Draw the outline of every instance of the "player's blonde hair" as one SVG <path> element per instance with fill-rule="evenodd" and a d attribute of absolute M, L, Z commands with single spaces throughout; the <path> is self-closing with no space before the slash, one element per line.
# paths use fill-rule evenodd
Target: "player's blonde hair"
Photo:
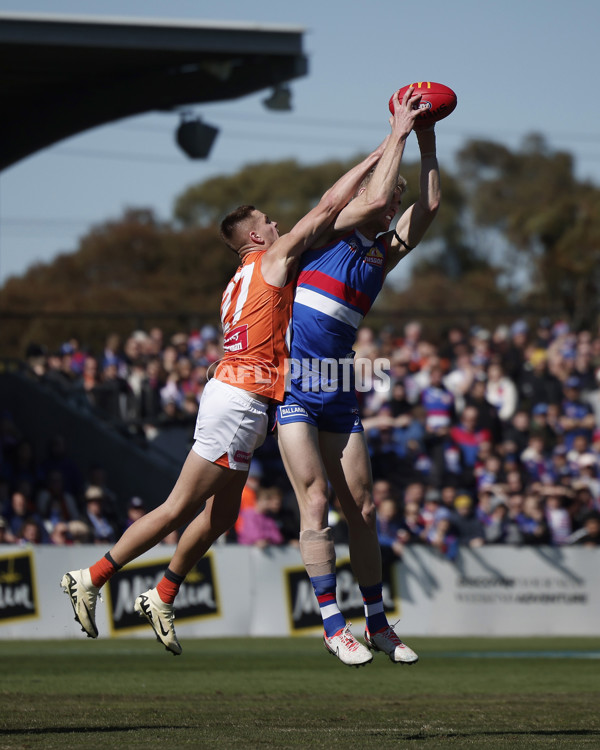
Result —
<path fill-rule="evenodd" d="M 376 168 L 374 165 L 367 173 L 362 180 L 356 192 L 354 198 L 367 186 L 371 179 Z M 403 194 L 407 187 L 407 180 L 399 174 L 398 179 L 397 187 Z"/>

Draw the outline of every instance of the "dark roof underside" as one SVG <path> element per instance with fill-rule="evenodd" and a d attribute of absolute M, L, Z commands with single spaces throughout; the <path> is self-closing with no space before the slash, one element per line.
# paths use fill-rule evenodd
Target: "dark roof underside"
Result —
<path fill-rule="evenodd" d="M 171 109 L 189 104 L 233 99 L 306 75 L 308 62 L 302 51 L 302 29 L 295 27 L 269 27 L 247 24 L 166 22 L 125 19 L 100 19 L 0 14 L 0 92 L 3 103 L 3 115 L 0 119 L 0 170 L 58 141 L 101 124 L 150 111 Z"/>

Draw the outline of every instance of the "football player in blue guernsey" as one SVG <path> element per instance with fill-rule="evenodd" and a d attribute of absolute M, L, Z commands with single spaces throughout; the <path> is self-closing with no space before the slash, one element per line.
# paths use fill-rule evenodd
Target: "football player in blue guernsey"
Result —
<path fill-rule="evenodd" d="M 300 551 L 323 617 L 325 647 L 345 664 L 356 667 L 372 661 L 372 650 L 386 653 L 393 663 L 415 663 L 419 656 L 403 643 L 386 619 L 382 594 L 382 563 L 375 522 L 370 462 L 353 381 L 353 347 L 358 327 L 380 291 L 388 272 L 420 242 L 438 211 L 441 194 L 434 125 L 421 128 L 407 112 L 410 102 L 404 97 L 401 105 L 395 96 L 395 115 L 390 119 L 391 133 L 379 162 L 363 182 L 353 200 L 341 211 L 324 243 L 308 251 L 301 260 L 292 317 L 288 391 L 277 415 L 279 448 L 299 505 L 301 520 Z M 338 607 L 336 597 L 336 558 L 331 529 L 327 525 L 330 485 L 339 500 L 349 527 L 349 544 L 352 567 L 362 593 L 366 619 L 365 646 L 355 638 Z M 398 212 L 406 183 L 399 173 L 405 142 L 414 127 L 421 157 L 420 196 L 400 217 L 391 232 L 390 224 Z"/>

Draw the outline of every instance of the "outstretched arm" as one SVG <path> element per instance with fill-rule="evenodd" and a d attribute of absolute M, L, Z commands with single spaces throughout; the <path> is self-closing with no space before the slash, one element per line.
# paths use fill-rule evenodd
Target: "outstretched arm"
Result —
<path fill-rule="evenodd" d="M 401 162 L 407 138 L 414 126 L 418 113 L 417 108 L 421 95 L 415 93 L 411 86 L 399 102 L 397 91 L 394 97 L 394 113 L 390 120 L 392 131 L 383 153 L 366 187 L 354 200 L 343 209 L 335 222 L 334 228 L 336 232 L 343 232 L 364 224 L 386 209 L 398 184 Z"/>
<path fill-rule="evenodd" d="M 341 177 L 323 196 L 317 205 L 296 224 L 290 232 L 278 238 L 266 252 L 262 259 L 262 274 L 266 281 L 276 286 L 281 286 L 286 283 L 292 268 L 300 255 L 311 246 L 333 222 L 335 218 L 353 197 L 365 176 L 377 163 L 382 157 L 389 139 L 388 135 L 385 140 L 371 154 Z"/>
<path fill-rule="evenodd" d="M 405 211 L 398 221 L 395 230 L 386 234 L 389 249 L 386 267 L 386 274 L 421 241 L 436 215 L 441 201 L 441 187 L 439 169 L 436 153 L 436 137 L 434 127 L 426 129 L 415 129 L 421 154 L 420 193 L 418 200 Z"/>

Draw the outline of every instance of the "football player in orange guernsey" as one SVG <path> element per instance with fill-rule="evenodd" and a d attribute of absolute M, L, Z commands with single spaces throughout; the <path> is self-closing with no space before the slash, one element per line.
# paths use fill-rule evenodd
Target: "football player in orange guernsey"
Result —
<path fill-rule="evenodd" d="M 195 441 L 175 485 L 165 502 L 132 524 L 109 552 L 89 568 L 66 572 L 60 583 L 72 604 L 76 619 L 90 638 L 98 637 L 94 613 L 100 588 L 122 567 L 159 543 L 166 535 L 188 523 L 169 565 L 158 586 L 137 596 L 134 609 L 149 621 L 161 643 L 175 655 L 182 653 L 174 628 L 174 600 L 186 575 L 216 540 L 235 523 L 253 451 L 263 443 L 267 432 L 269 406 L 283 400 L 285 360 L 288 354 L 284 337 L 291 317 L 297 261 L 345 212 L 352 212 L 357 202 L 351 200 L 365 175 L 375 166 L 371 189 L 373 213 L 383 210 L 376 191 L 396 177 L 398 163 L 418 112 L 414 107 L 421 98 L 409 89 L 390 120 L 392 132 L 376 150 L 334 184 L 317 205 L 286 234 L 279 236 L 277 223 L 252 206 L 242 206 L 227 216 L 221 224 L 221 235 L 227 245 L 238 254 L 241 264 L 224 292 L 221 308 L 225 354 L 203 392 L 196 422 Z"/>

